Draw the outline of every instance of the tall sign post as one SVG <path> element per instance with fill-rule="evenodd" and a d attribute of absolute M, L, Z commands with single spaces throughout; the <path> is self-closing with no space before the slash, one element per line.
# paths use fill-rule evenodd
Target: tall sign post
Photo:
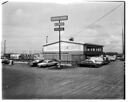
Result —
<path fill-rule="evenodd" d="M 64 31 L 64 27 L 60 27 L 63 26 L 64 26 L 64 22 L 62 22 L 60 21 L 67 20 L 68 20 L 68 16 L 54 16 L 56 17 L 51 17 L 51 21 L 58 21 L 58 23 L 54 23 L 54 26 L 60 26 L 58 28 L 54 28 L 54 31 L 59 31 L 59 63 L 60 61 L 59 66 L 60 68 L 61 63 L 61 31 Z"/>
<path fill-rule="evenodd" d="M 4 40 L 4 57 L 6 53 L 6 40 Z"/>

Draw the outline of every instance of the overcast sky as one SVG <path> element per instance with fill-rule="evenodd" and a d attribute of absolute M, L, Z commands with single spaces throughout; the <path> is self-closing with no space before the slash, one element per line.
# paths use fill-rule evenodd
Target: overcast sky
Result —
<path fill-rule="evenodd" d="M 48 43 L 52 43 L 53 42 L 58 41 L 58 32 L 54 30 L 54 23 L 56 22 L 51 22 L 51 17 L 56 16 L 68 15 L 68 20 L 64 21 L 65 23 L 65 29 L 61 34 L 61 40 L 66 40 L 67 42 L 70 37 L 74 37 L 74 41 L 76 42 L 87 43 L 91 43 L 104 45 L 104 51 L 112 51 L 121 52 L 122 50 L 122 29 L 124 24 L 123 21 L 124 16 L 123 5 L 124 7 L 123 2 L 107 2 L 75 3 L 68 4 L 46 3 L 26 3 L 20 2 L 22 3 L 16 2 L 9 2 L 5 4 L 4 4 L 2 8 L 3 12 L 2 14 L 3 20 L 3 33 L 2 38 L 3 36 L 3 41 L 6 40 L 7 51 L 10 52 L 28 52 L 41 51 L 42 47 L 42 45 L 46 44 L 46 36 L 48 36 Z"/>

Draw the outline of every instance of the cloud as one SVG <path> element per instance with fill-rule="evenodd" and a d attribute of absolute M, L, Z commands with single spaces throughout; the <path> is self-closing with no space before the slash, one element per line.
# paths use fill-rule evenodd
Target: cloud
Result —
<path fill-rule="evenodd" d="M 65 31 L 61 33 L 61 39 L 63 40 L 67 40 L 71 37 L 74 37 L 75 42 L 90 43 L 100 44 L 105 45 L 105 49 L 119 49 L 121 44 L 121 31 L 120 33 L 121 27 L 121 22 L 122 18 L 120 17 L 115 17 L 118 16 L 114 13 L 112 17 L 113 18 L 112 20 L 110 15 L 109 19 L 102 20 L 99 22 L 90 25 L 90 23 L 95 21 L 98 17 L 100 17 L 105 14 L 106 10 L 108 11 L 112 9 L 115 4 L 108 4 L 110 5 L 105 4 L 101 5 L 102 4 L 89 3 L 91 4 L 75 4 L 63 5 L 47 3 L 9 3 L 3 9 L 3 33 L 4 39 L 8 40 L 10 46 L 15 49 L 16 48 L 22 48 L 27 49 L 31 48 L 36 49 L 40 47 L 39 45 L 41 45 L 45 44 L 45 36 L 43 35 L 48 35 L 48 41 L 51 42 L 58 41 L 58 32 L 54 32 L 54 22 L 51 22 L 50 19 L 52 16 L 56 16 L 63 15 L 65 14 L 69 16 L 69 20 L 63 22 L 65 22 Z M 115 12 L 120 14 L 120 9 L 118 9 L 118 12 Z M 15 42 L 12 41 L 14 40 Z"/>
<path fill-rule="evenodd" d="M 22 16 L 24 14 L 22 9 L 17 9 L 15 13 L 17 16 Z"/>

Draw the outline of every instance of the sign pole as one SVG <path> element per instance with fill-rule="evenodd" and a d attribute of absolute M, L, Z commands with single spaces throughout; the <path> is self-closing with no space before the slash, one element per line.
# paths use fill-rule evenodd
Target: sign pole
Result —
<path fill-rule="evenodd" d="M 59 30 L 59 66 L 60 68 L 61 62 L 61 31 Z M 60 25 L 59 24 L 59 28 L 60 29 Z M 60 23 L 60 19 L 59 22 Z"/>
<path fill-rule="evenodd" d="M 4 40 L 4 57 L 6 53 L 6 40 Z"/>
<path fill-rule="evenodd" d="M 59 69 L 61 65 L 61 29 L 63 32 L 64 29 L 65 28 L 60 26 L 64 26 L 64 22 L 60 22 L 61 21 L 64 20 L 68 20 L 68 16 L 64 15 L 66 16 L 59 16 L 51 17 L 51 21 L 59 21 L 59 22 L 60 23 L 56 23 L 53 25 L 58 26 L 60 27 L 58 28 L 54 28 L 54 31 L 59 31 Z"/>

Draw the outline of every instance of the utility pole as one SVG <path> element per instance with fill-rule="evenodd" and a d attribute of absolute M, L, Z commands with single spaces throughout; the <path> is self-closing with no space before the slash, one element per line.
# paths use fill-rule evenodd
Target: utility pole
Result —
<path fill-rule="evenodd" d="M 46 36 L 46 45 L 48 42 L 48 36 Z"/>
<path fill-rule="evenodd" d="M 4 40 L 4 56 L 6 53 L 6 40 Z"/>
<path fill-rule="evenodd" d="M 61 34 L 59 29 L 59 59 L 61 62 Z M 59 24 L 59 28 L 60 30 L 60 26 Z M 60 24 L 60 19 L 59 22 Z"/>

